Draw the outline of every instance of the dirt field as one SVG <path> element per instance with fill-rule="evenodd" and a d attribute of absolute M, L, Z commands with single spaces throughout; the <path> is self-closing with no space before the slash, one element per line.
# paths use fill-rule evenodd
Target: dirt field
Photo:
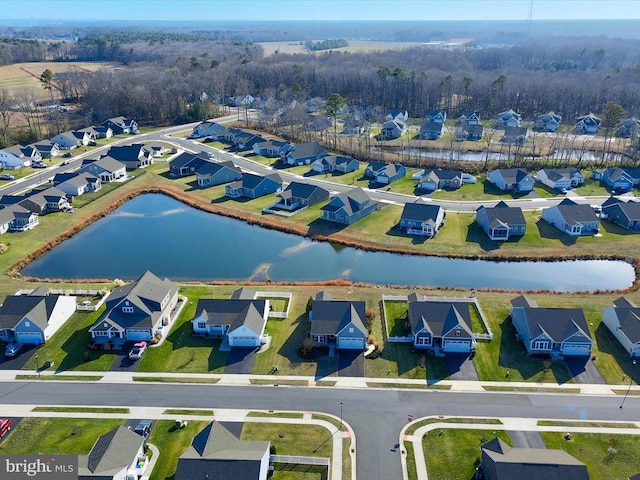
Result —
<path fill-rule="evenodd" d="M 114 68 L 113 64 L 101 62 L 33 62 L 31 63 L 22 63 L 0 66 L 0 88 L 5 88 L 10 95 L 15 95 L 26 89 L 31 89 L 43 100 L 50 99 L 50 93 L 44 90 L 39 79 L 40 75 L 48 68 L 55 73 L 74 71 L 88 71 L 93 72 L 102 69 L 109 69 Z"/>
<path fill-rule="evenodd" d="M 361 41 L 349 41 L 349 46 L 344 48 L 334 49 L 339 51 L 354 52 L 366 52 L 380 50 L 397 50 L 421 45 L 421 42 L 392 42 L 370 41 Z M 296 42 L 262 42 L 258 44 L 263 48 L 265 57 L 274 55 L 277 50 L 279 53 L 296 54 L 310 53 L 305 46 L 303 42 L 298 41 Z M 328 51 L 327 50 L 312 53 L 316 54 Z"/>

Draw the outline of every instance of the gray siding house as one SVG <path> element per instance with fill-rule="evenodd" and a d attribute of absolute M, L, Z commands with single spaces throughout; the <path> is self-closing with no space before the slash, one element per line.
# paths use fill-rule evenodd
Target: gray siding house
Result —
<path fill-rule="evenodd" d="M 520 207 L 509 207 L 505 202 L 501 201 L 493 207 L 488 207 L 480 206 L 476 211 L 476 221 L 491 240 L 498 241 L 505 241 L 514 236 L 523 236 L 526 232 L 526 221 Z"/>
<path fill-rule="evenodd" d="M 542 210 L 542 219 L 555 227 L 562 232 L 572 236 L 580 236 L 593 235 L 597 233 L 600 225 L 600 220 L 596 215 L 590 205 L 582 204 L 578 204 L 567 198 L 566 198 L 559 204 Z"/>
<path fill-rule="evenodd" d="M 276 173 L 264 176 L 250 173 L 243 173 L 241 179 L 225 186 L 225 196 L 232 198 L 239 198 L 241 197 L 256 198 L 281 191 L 283 182 L 281 177 Z"/>
<path fill-rule="evenodd" d="M 613 306 L 603 307 L 602 321 L 619 343 L 624 350 L 628 353 L 630 357 L 636 359 L 640 358 L 640 308 L 623 296 L 613 302 Z"/>
<path fill-rule="evenodd" d="M 602 216 L 610 221 L 615 223 L 632 232 L 636 233 L 640 232 L 640 202 L 632 200 L 624 200 L 620 198 L 611 197 L 602 204 Z"/>
<path fill-rule="evenodd" d="M 499 188 L 504 191 L 510 192 L 527 193 L 532 191 L 534 186 L 534 180 L 525 169 L 519 168 L 509 168 L 507 169 L 496 169 L 490 172 L 487 178 L 487 180 L 495 185 Z"/>
<path fill-rule="evenodd" d="M 371 199 L 367 193 L 362 189 L 358 187 L 347 192 L 341 193 L 331 198 L 328 204 L 322 207 L 322 219 L 347 225 L 355 222 L 374 212 L 378 207 L 378 203 Z"/>
<path fill-rule="evenodd" d="M 314 299 L 312 309 L 309 313 L 309 319 L 311 323 L 310 336 L 316 346 L 334 346 L 339 349 L 350 349 L 365 350 L 368 331 L 366 325 L 366 315 L 365 302 L 359 301 L 343 301 L 333 300 L 330 294 L 321 291 Z"/>
<path fill-rule="evenodd" d="M 203 187 L 209 187 L 223 184 L 239 180 L 242 178 L 242 172 L 240 168 L 235 165 L 232 161 L 227 161 L 223 162 L 207 162 L 201 165 L 195 172 L 198 186 Z"/>
<path fill-rule="evenodd" d="M 428 203 L 419 197 L 414 203 L 406 203 L 402 212 L 399 224 L 400 229 L 410 235 L 415 235 L 429 237 L 435 236 L 437 232 L 443 224 L 445 213 L 444 209 L 438 205 Z"/>

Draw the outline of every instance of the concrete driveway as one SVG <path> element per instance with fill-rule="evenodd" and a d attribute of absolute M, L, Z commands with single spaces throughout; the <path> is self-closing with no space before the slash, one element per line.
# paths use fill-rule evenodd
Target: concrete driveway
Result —
<path fill-rule="evenodd" d="M 254 363 L 257 350 L 255 347 L 247 348 L 239 348 L 233 347 L 228 354 L 224 372 L 226 374 L 250 374 Z"/>
<path fill-rule="evenodd" d="M 36 345 L 25 344 L 15 357 L 8 357 L 4 356 L 4 349 L 0 357 L 0 370 L 21 370 L 26 366 L 31 370 L 36 371 L 36 361 L 33 357 L 36 350 Z M 38 358 L 39 367 L 41 368 L 46 360 L 45 358 Z M 25 374 L 33 373 L 26 370 Z"/>
<path fill-rule="evenodd" d="M 338 375 L 342 377 L 357 377 L 364 378 L 364 352 L 357 350 L 340 350 L 338 353 Z"/>
<path fill-rule="evenodd" d="M 565 357 L 565 361 L 577 383 L 582 384 L 606 384 L 604 379 L 593 362 L 590 356 L 588 357 Z"/>
<path fill-rule="evenodd" d="M 446 354 L 446 361 L 449 372 L 449 380 L 463 380 L 478 381 L 479 379 L 478 375 L 472 360 L 469 354 Z"/>
<path fill-rule="evenodd" d="M 528 448 L 545 449 L 547 448 L 545 444 L 539 431 L 507 431 L 513 443 L 513 447 L 518 448 Z"/>

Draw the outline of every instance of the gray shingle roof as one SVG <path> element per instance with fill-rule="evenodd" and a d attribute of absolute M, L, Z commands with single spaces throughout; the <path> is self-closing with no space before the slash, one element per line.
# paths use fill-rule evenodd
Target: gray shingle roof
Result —
<path fill-rule="evenodd" d="M 260 333 L 264 330 L 265 321 L 263 316 L 266 309 L 266 300 L 261 300 L 233 299 L 199 299 L 196 309 L 196 317 L 202 317 L 206 319 L 207 324 L 216 325 L 229 325 L 229 333 L 242 326 L 246 326 L 255 332 Z"/>
<path fill-rule="evenodd" d="M 526 323 L 529 334 L 529 338 L 533 339 L 543 334 L 547 336 L 555 342 L 560 342 L 579 332 L 588 338 L 591 338 L 587 322 L 582 309 L 576 308 L 535 308 L 523 307 Z"/>
<path fill-rule="evenodd" d="M 478 208 L 478 211 L 484 209 L 489 221 L 489 226 L 492 228 L 502 225 L 512 226 L 519 225 L 525 225 L 526 221 L 520 207 L 510 207 L 503 201 L 501 201 L 493 207 L 486 207 L 482 206 Z"/>
<path fill-rule="evenodd" d="M 572 221 L 577 223 L 590 222 L 598 222 L 599 220 L 590 205 L 584 204 L 578 204 L 567 198 L 565 198 L 557 207 L 565 221 Z"/>
<path fill-rule="evenodd" d="M 359 301 L 319 300 L 314 300 L 312 310 L 311 335 L 335 335 L 351 323 L 366 336 L 368 331 L 365 325 L 366 313 L 365 302 Z"/>
<path fill-rule="evenodd" d="M 467 303 L 459 302 L 421 301 L 409 301 L 409 319 L 411 323 L 412 332 L 415 334 L 424 328 L 431 332 L 433 336 L 440 337 L 446 334 L 458 325 L 461 326 L 467 337 L 472 337 L 473 333 L 471 329 L 471 320 L 469 312 L 469 307 Z"/>
<path fill-rule="evenodd" d="M 59 298 L 59 295 L 43 296 L 27 296 L 15 295 L 6 297 L 0 309 L 0 328 L 14 328 L 27 315 L 29 319 L 43 330 L 47 327 L 49 319 Z"/>
<path fill-rule="evenodd" d="M 144 440 L 143 437 L 123 426 L 119 426 L 108 433 L 98 438 L 88 455 L 80 455 L 78 459 L 78 473 L 81 478 L 86 477 L 97 477 L 112 476 L 124 469 L 132 464 Z"/>
<path fill-rule="evenodd" d="M 419 197 L 414 203 L 406 203 L 401 214 L 401 219 L 408 220 L 413 220 L 423 222 L 434 223 L 442 207 L 438 205 L 430 204 Z"/>

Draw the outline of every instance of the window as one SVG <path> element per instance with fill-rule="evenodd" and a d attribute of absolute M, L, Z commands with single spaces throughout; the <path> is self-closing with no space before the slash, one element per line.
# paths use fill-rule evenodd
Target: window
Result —
<path fill-rule="evenodd" d="M 198 328 L 202 329 L 206 328 L 206 322 L 198 322 L 197 325 Z"/>
<path fill-rule="evenodd" d="M 122 307 L 122 312 L 125 313 L 133 313 L 134 310 L 133 307 Z"/>
<path fill-rule="evenodd" d="M 354 328 L 352 327 L 349 328 L 349 333 L 354 333 Z"/>
<path fill-rule="evenodd" d="M 455 331 L 455 335 L 456 337 L 460 337 L 461 335 L 461 333 L 459 329 Z"/>
<path fill-rule="evenodd" d="M 417 337 L 415 343 L 417 345 L 430 345 L 431 342 L 429 337 Z"/>
<path fill-rule="evenodd" d="M 30 321 L 25 321 L 25 327 L 30 328 Z"/>
<path fill-rule="evenodd" d="M 533 347 L 536 350 L 548 350 L 549 348 L 549 342 L 545 341 L 535 341 Z"/>

